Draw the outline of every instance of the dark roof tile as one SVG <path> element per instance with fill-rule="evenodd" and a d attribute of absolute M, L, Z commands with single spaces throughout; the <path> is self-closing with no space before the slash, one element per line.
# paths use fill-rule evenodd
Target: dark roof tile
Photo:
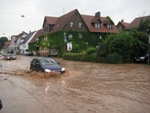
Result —
<path fill-rule="evenodd" d="M 44 31 L 45 30 L 41 29 L 39 30 L 38 30 L 30 42 L 31 43 L 33 43 L 37 41 L 37 37 L 38 38 L 43 35 Z"/>
<path fill-rule="evenodd" d="M 27 35 L 24 40 L 21 44 L 23 44 L 27 42 L 32 36 L 36 31 L 32 32 L 28 34 Z"/>

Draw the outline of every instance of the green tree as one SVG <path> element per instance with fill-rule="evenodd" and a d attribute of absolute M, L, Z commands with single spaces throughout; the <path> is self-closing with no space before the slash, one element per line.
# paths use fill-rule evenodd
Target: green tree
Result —
<path fill-rule="evenodd" d="M 138 30 L 143 32 L 146 33 L 148 28 L 150 24 L 150 19 L 145 19 L 147 20 L 141 20 Z"/>
<path fill-rule="evenodd" d="M 8 41 L 8 38 L 6 37 L 0 37 L 0 49 L 2 49 L 2 48 L 4 44 L 4 43 Z"/>
<path fill-rule="evenodd" d="M 100 48 L 98 55 L 98 57 L 102 57 L 107 58 L 107 56 L 114 56 L 112 55 L 110 54 L 120 55 L 120 57 L 124 60 L 122 61 L 131 60 L 136 56 L 145 54 L 147 51 L 147 44 L 148 38 L 145 33 L 137 31 L 138 30 L 131 30 L 133 31 L 125 32 L 120 32 L 122 33 L 108 35 L 105 40 L 101 43 Z"/>

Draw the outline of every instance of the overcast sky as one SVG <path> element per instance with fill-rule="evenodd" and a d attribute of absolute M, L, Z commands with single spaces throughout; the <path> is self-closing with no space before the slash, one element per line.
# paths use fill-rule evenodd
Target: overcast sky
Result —
<path fill-rule="evenodd" d="M 101 12 L 101 16 L 105 17 L 106 16 L 110 16 L 115 23 L 116 24 L 123 18 L 125 22 L 129 22 L 129 23 L 135 18 L 141 16 L 146 16 L 150 15 L 150 0 L 0 0 L 0 37 L 3 36 L 9 37 L 12 35 L 16 35 L 23 31 L 27 32 L 37 30 L 42 28 L 42 25 L 44 20 L 44 16 L 53 16 L 58 17 L 75 9 L 79 9 L 78 10 L 80 14 L 95 15 L 95 13 L 99 11 Z M 21 17 L 21 15 L 23 15 L 26 17 Z"/>

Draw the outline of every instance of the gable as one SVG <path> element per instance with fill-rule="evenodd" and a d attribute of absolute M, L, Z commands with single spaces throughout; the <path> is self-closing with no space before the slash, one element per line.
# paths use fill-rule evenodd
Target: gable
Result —
<path fill-rule="evenodd" d="M 55 17 L 45 16 L 43 24 L 43 28 L 45 25 L 55 25 L 56 22 L 58 17 Z"/>
<path fill-rule="evenodd" d="M 25 38 L 23 42 L 20 44 L 24 44 L 34 35 L 35 31 L 30 33 L 29 33 Z"/>
<path fill-rule="evenodd" d="M 46 16 L 44 19 L 43 25 L 43 29 L 45 33 L 49 33 L 50 31 L 56 23 L 57 21 L 57 17 L 50 17 Z"/>
<path fill-rule="evenodd" d="M 29 43 L 33 43 L 37 41 L 37 37 L 38 38 L 43 35 L 44 30 L 43 29 L 39 29 L 41 30 L 38 30 L 32 39 Z"/>
<path fill-rule="evenodd" d="M 56 23 L 54 27 L 50 33 L 51 33 L 63 30 L 70 30 L 81 31 L 85 31 L 86 29 L 85 25 L 82 19 L 80 14 L 77 9 L 74 10 L 58 18 Z M 82 27 L 83 28 L 79 29 L 79 23 L 83 24 L 82 25 Z M 70 27 L 70 23 L 72 22 L 73 23 L 73 27 Z"/>

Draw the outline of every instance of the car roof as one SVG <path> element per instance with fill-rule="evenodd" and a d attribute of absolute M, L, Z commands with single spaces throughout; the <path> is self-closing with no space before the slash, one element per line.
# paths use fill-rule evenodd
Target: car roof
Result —
<path fill-rule="evenodd" d="M 49 57 L 41 57 L 39 58 L 33 58 L 36 59 L 40 60 L 43 59 L 51 59 L 55 60 L 53 58 Z"/>

